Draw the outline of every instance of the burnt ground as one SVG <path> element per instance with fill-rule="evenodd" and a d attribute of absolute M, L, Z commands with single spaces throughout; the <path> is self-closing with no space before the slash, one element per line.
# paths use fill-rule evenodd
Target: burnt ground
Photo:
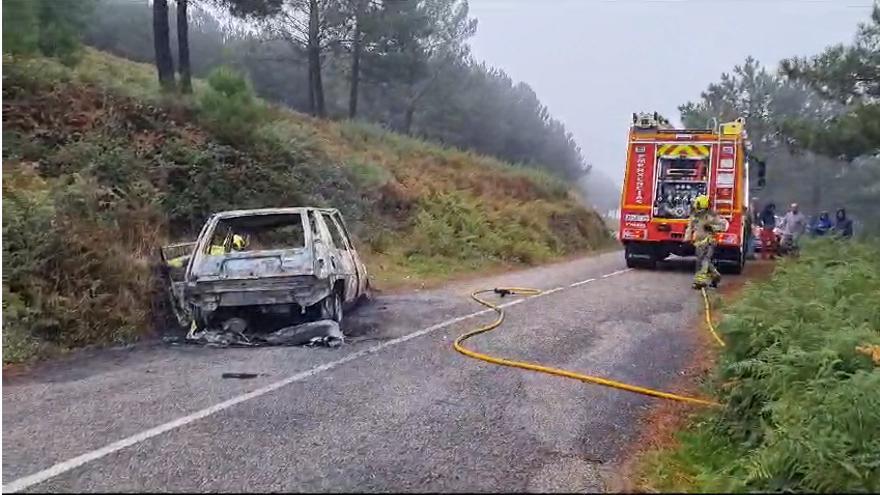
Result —
<path fill-rule="evenodd" d="M 337 349 L 288 347 L 214 349 L 196 346 L 169 346 L 154 342 L 119 349 L 87 351 L 3 379 L 3 489 L 26 487 L 41 491 L 173 490 L 178 491 L 394 491 L 585 491 L 606 489 L 639 439 L 639 426 L 660 403 L 657 399 L 476 361 L 455 353 L 450 344 L 455 337 L 492 317 L 468 297 L 475 288 L 520 286 L 559 290 L 510 306 L 502 328 L 469 341 L 472 348 L 672 391 L 687 390 L 682 380 L 705 336 L 698 326 L 701 299 L 690 287 L 692 262 L 674 260 L 660 271 L 625 271 L 620 251 L 431 289 L 383 294 L 347 315 L 343 328 L 349 343 Z M 39 472 L 33 485 L 22 478 Z M 76 456 L 93 453 L 85 464 Z M 223 378 L 237 372 L 243 379 Z M 111 445 L 128 437 L 126 445 Z"/>

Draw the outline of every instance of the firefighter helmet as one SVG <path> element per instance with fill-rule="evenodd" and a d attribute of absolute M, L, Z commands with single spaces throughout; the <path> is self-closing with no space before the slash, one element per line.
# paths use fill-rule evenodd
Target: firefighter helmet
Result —
<path fill-rule="evenodd" d="M 238 234 L 232 235 L 232 246 L 234 250 L 238 251 L 242 251 L 246 247 L 247 243 L 246 238 Z"/>
<path fill-rule="evenodd" d="M 708 196 L 704 195 L 698 195 L 694 200 L 694 208 L 697 210 L 705 210 L 709 208 L 709 200 Z"/>

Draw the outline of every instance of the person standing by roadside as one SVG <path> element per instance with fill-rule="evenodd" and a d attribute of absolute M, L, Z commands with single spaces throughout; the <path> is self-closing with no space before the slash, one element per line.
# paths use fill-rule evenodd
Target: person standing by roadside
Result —
<path fill-rule="evenodd" d="M 832 229 L 833 225 L 830 219 L 829 213 L 827 211 L 823 211 L 819 216 L 813 228 L 814 235 L 819 236 L 823 236 L 827 234 Z"/>
<path fill-rule="evenodd" d="M 832 231 L 835 236 L 847 239 L 851 238 L 853 234 L 853 227 L 852 220 L 847 217 L 846 212 L 844 208 L 839 208 L 836 213 L 836 221 Z"/>
<path fill-rule="evenodd" d="M 748 209 L 749 226 L 748 235 L 748 243 L 746 247 L 746 253 L 747 259 L 755 259 L 756 244 L 756 240 L 753 234 L 753 226 L 760 226 L 760 213 L 758 209 L 758 204 L 757 202 L 758 198 L 753 198 Z"/>
<path fill-rule="evenodd" d="M 774 230 L 776 226 L 775 204 L 771 202 L 767 204 L 761 212 L 759 216 L 758 222 L 761 227 L 761 241 L 762 243 L 761 258 L 765 260 L 774 258 L 776 240 Z"/>
<path fill-rule="evenodd" d="M 789 210 L 783 218 L 781 225 L 782 233 L 782 243 L 785 247 L 787 251 L 797 253 L 799 246 L 800 237 L 804 234 L 807 224 L 807 218 L 799 211 L 799 207 L 797 203 L 792 203 Z"/>

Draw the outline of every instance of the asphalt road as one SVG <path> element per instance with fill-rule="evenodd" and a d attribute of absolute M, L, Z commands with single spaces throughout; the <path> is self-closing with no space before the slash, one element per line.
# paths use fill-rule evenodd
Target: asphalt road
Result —
<path fill-rule="evenodd" d="M 347 316 L 344 330 L 353 337 L 339 349 L 274 348 L 217 349 L 159 344 L 85 353 L 36 369 L 24 377 L 6 379 L 3 389 L 2 491 L 597 491 L 636 438 L 638 420 L 658 399 L 472 360 L 453 351 L 454 337 L 494 317 L 467 297 L 472 288 L 511 286 L 561 289 L 509 306 L 504 326 L 467 344 L 482 351 L 608 377 L 650 387 L 674 388 L 697 343 L 700 297 L 690 287 L 691 263 L 673 263 L 657 272 L 625 271 L 621 252 L 615 252 L 432 290 L 381 296 Z M 257 373 L 259 377 L 241 380 L 221 378 L 225 372 Z"/>

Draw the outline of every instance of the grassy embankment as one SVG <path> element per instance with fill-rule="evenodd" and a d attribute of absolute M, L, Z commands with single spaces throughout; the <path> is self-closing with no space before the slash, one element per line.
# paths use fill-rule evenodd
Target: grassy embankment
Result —
<path fill-rule="evenodd" d="M 880 345 L 880 247 L 876 244 L 822 242 L 810 246 L 798 262 L 784 262 L 770 280 L 747 287 L 742 298 L 726 309 L 720 329 L 729 345 L 720 356 L 711 382 L 716 396 L 725 404 L 724 408 L 694 414 L 672 447 L 648 453 L 641 462 L 641 488 L 649 491 L 722 492 L 788 491 L 801 492 L 880 492 L 880 347 L 872 361 L 870 345 Z"/>
<path fill-rule="evenodd" d="M 608 233 L 596 213 L 582 207 L 563 182 L 531 169 L 506 164 L 494 159 L 394 134 L 365 123 L 321 121 L 256 99 L 246 82 L 234 73 L 219 71 L 206 81 L 197 81 L 193 97 L 163 97 L 158 90 L 153 68 L 87 49 L 82 62 L 71 68 L 45 58 L 17 59 L 4 56 L 3 203 L 3 361 L 11 362 L 87 344 L 131 341 L 145 334 L 162 315 L 161 282 L 153 273 L 156 249 L 165 242 L 192 239 L 210 212 L 236 208 L 307 205 L 340 207 L 354 233 L 376 284 L 381 289 L 416 280 L 440 280 L 465 273 L 538 263 L 608 245 Z"/>

